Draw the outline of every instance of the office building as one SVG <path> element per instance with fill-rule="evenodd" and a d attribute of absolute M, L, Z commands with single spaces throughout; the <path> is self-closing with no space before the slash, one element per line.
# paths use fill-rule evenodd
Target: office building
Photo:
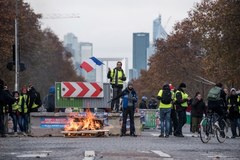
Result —
<path fill-rule="evenodd" d="M 137 71 L 139 76 L 141 70 L 146 70 L 147 68 L 147 49 L 149 46 L 149 33 L 145 33 L 141 32 L 142 33 L 133 33 L 133 69 L 134 67 Z"/>

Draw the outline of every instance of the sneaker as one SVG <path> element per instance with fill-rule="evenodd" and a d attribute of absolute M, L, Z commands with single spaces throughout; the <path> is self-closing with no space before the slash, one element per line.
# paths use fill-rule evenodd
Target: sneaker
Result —
<path fill-rule="evenodd" d="M 121 132 L 120 137 L 126 136 L 126 134 L 122 133 Z"/>
<path fill-rule="evenodd" d="M 214 124 L 217 128 L 220 128 L 219 123 L 217 120 Z"/>
<path fill-rule="evenodd" d="M 18 136 L 18 133 L 16 132 L 15 131 L 13 135 L 15 136 Z"/>
<path fill-rule="evenodd" d="M 23 136 L 27 136 L 27 135 L 24 131 L 23 134 L 22 132 Z"/>
<path fill-rule="evenodd" d="M 230 137 L 233 139 L 237 137 L 235 136 Z"/>
<path fill-rule="evenodd" d="M 131 135 L 129 136 L 136 137 L 138 136 L 134 133 L 133 134 L 129 134 Z"/>
<path fill-rule="evenodd" d="M 162 134 L 160 134 L 159 137 L 162 138 L 165 136 Z"/>
<path fill-rule="evenodd" d="M 226 135 L 225 135 L 224 131 L 221 130 L 220 132 L 220 136 L 223 138 L 225 138 Z"/>
<path fill-rule="evenodd" d="M 165 138 L 169 138 L 169 135 L 166 135 Z"/>

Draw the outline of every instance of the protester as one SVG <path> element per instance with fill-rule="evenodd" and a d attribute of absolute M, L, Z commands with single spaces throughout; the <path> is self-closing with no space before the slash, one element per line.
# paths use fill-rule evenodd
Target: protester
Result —
<path fill-rule="evenodd" d="M 28 97 L 27 92 L 27 87 L 24 86 L 21 91 L 20 101 L 21 107 L 20 111 L 21 117 L 21 122 L 22 130 L 21 130 L 25 136 L 27 135 L 28 131 L 29 127 L 28 129 L 29 123 L 29 118 L 28 109 L 29 109 L 27 104 L 28 104 L 29 95 Z"/>
<path fill-rule="evenodd" d="M 161 132 L 159 136 L 160 137 L 164 137 L 168 138 L 170 133 L 170 119 L 172 103 L 172 92 L 170 90 L 169 84 L 165 84 L 159 92 L 157 97 L 160 101 L 159 105 L 160 111 L 160 116 L 161 128 Z"/>
<path fill-rule="evenodd" d="M 240 97 L 236 93 L 236 89 L 234 88 L 233 87 L 230 91 L 230 95 L 227 99 L 229 113 L 228 118 L 230 119 L 231 125 L 232 137 L 230 138 L 236 138 L 237 136 L 237 131 L 238 123 L 239 113 Z"/>
<path fill-rule="evenodd" d="M 28 110 L 29 114 L 31 112 L 38 112 L 38 108 L 41 107 L 42 103 L 41 98 L 39 92 L 38 93 L 32 84 L 29 84 L 28 89 L 27 96 L 28 94 L 28 101 L 27 99 L 28 103 L 27 102 L 28 106 Z"/>
<path fill-rule="evenodd" d="M 147 97 L 145 96 L 143 96 L 141 101 L 139 105 L 139 109 L 147 109 Z"/>
<path fill-rule="evenodd" d="M 117 100 L 115 100 L 111 102 L 111 108 L 112 112 L 114 109 L 114 105 L 115 107 L 115 111 L 118 112 L 119 112 L 119 106 L 120 102 L 119 99 L 118 99 L 115 98 L 117 97 L 121 94 L 123 87 L 123 81 L 127 80 L 126 79 L 125 73 L 124 72 L 122 68 L 122 62 L 118 61 L 117 64 L 117 65 L 112 71 L 109 67 L 108 75 L 107 73 L 107 78 L 111 80 L 110 81 L 113 91 L 113 99 Z"/>
<path fill-rule="evenodd" d="M 201 94 L 199 93 L 201 92 L 197 92 L 195 95 L 195 96 L 192 101 L 191 105 L 192 109 L 191 111 L 192 121 L 192 133 L 193 133 L 192 137 L 198 137 L 199 130 L 199 126 L 202 119 L 204 113 L 206 116 L 206 106 L 204 102 Z"/>
<path fill-rule="evenodd" d="M 5 128 L 6 127 L 4 121 L 5 116 L 6 108 L 3 107 L 5 106 L 11 106 L 15 101 L 14 97 L 5 90 L 4 91 L 4 86 L 6 86 L 4 81 L 1 78 L 0 81 L 0 131 L 1 137 L 6 137 L 6 133 Z"/>
<path fill-rule="evenodd" d="M 20 99 L 20 95 L 18 91 L 14 91 L 16 92 L 13 92 L 13 95 L 16 100 L 14 104 L 12 106 L 12 112 L 10 112 L 10 116 L 12 117 L 13 125 L 14 136 L 15 135 L 17 135 L 17 130 L 19 125 L 20 130 L 22 130 L 21 119 L 20 111 L 21 109 Z"/>
<path fill-rule="evenodd" d="M 157 101 L 154 95 L 152 95 L 151 98 L 148 103 L 148 109 L 157 109 L 157 105 L 158 105 Z"/>
<path fill-rule="evenodd" d="M 182 133 L 182 127 L 185 125 L 186 121 L 186 110 L 188 106 L 187 100 L 188 102 L 190 99 L 190 98 L 186 92 L 185 93 L 184 88 L 186 88 L 186 84 L 185 83 L 181 83 L 178 88 L 175 94 L 174 101 L 175 99 L 176 112 L 178 120 L 177 128 L 174 134 L 174 136 L 179 137 L 184 137 Z"/>
<path fill-rule="evenodd" d="M 225 124 L 218 123 L 225 117 L 227 108 L 226 101 L 226 94 L 223 89 L 223 85 L 221 83 L 217 83 L 214 87 L 211 88 L 207 96 L 208 102 L 208 110 L 216 113 L 219 115 L 219 116 L 215 123 L 216 126 L 219 127 L 223 128 L 223 125 Z M 223 136 L 223 131 L 222 134 Z"/>
<path fill-rule="evenodd" d="M 137 95 L 133 87 L 133 86 L 132 82 L 129 82 L 127 86 L 119 96 L 122 97 L 123 113 L 123 119 L 121 133 L 121 137 L 126 135 L 126 128 L 127 118 L 129 114 L 130 124 L 130 136 L 136 137 L 137 135 L 135 133 L 134 116 L 135 108 L 135 104 L 137 101 Z M 117 96 L 116 98 L 118 98 Z"/>
<path fill-rule="evenodd" d="M 55 110 L 55 87 L 53 86 L 49 88 L 49 91 L 47 96 L 45 96 L 43 103 L 44 108 L 48 111 L 46 112 L 54 112 Z"/>

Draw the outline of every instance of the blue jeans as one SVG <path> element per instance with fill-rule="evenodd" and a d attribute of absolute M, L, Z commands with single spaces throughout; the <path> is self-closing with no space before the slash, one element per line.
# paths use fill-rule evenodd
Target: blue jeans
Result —
<path fill-rule="evenodd" d="M 170 122 L 171 108 L 160 108 L 160 114 L 161 130 L 161 131 L 162 136 L 165 132 L 165 135 L 169 135 L 170 129 Z"/>
<path fill-rule="evenodd" d="M 11 115 L 13 123 L 13 128 L 14 132 L 17 132 L 17 126 L 18 124 L 20 129 L 22 132 L 21 119 L 20 115 L 17 115 L 17 113 L 12 113 Z"/>
<path fill-rule="evenodd" d="M 29 117 L 28 119 L 28 114 L 23 114 L 21 117 L 22 131 L 24 132 L 28 132 L 28 128 L 29 120 L 28 121 Z"/>

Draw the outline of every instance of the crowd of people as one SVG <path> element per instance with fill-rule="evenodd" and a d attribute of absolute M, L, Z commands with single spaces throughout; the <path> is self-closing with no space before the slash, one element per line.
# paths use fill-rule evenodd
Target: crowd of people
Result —
<path fill-rule="evenodd" d="M 40 95 L 33 86 L 32 84 L 28 84 L 28 85 L 22 87 L 20 92 L 16 91 L 11 92 L 10 90 L 9 92 L 7 85 L 4 81 L 0 79 L 0 131 L 1 137 L 6 137 L 6 131 L 8 123 L 7 124 L 8 118 L 9 115 L 12 119 L 14 135 L 18 135 L 18 132 L 24 134 L 22 135 L 27 135 L 29 131 L 30 116 L 30 112 L 37 112 L 39 107 L 43 104 L 42 103 Z"/>
<path fill-rule="evenodd" d="M 142 97 L 140 103 L 137 103 L 138 97 L 132 82 L 129 82 L 127 86 L 123 90 L 123 82 L 127 80 L 125 74 L 122 68 L 122 63 L 117 61 L 117 66 L 113 69 L 109 69 L 107 76 L 110 80 L 113 91 L 113 97 L 111 101 L 111 110 L 118 112 L 122 109 L 122 117 L 123 121 L 120 136 L 126 136 L 126 124 L 128 116 L 130 120 L 130 136 L 136 137 L 134 122 L 134 114 L 137 108 L 142 109 L 152 109 L 159 110 L 160 124 L 160 133 L 159 137 L 164 137 L 168 138 L 170 134 L 179 137 L 184 137 L 182 130 L 183 127 L 186 123 L 187 119 L 186 112 L 189 107 L 191 108 L 191 131 L 195 137 L 199 135 L 199 125 L 204 115 L 207 115 L 209 111 L 217 113 L 219 115 L 214 125 L 221 127 L 221 119 L 228 119 L 230 122 L 232 134 L 232 139 L 240 135 L 240 96 L 235 88 L 232 88 L 228 94 L 228 89 L 224 89 L 222 84 L 218 83 L 213 87 L 209 91 L 206 102 L 204 101 L 200 92 L 196 92 L 195 96 L 191 99 L 186 90 L 187 85 L 184 83 L 180 83 L 178 87 L 174 88 L 171 84 L 164 84 L 156 96 L 152 95 L 150 99 L 145 96 Z M 27 85 L 22 87 L 20 93 L 17 91 L 11 92 L 9 91 L 6 83 L 0 79 L 0 133 L 2 137 L 6 137 L 6 118 L 9 114 L 13 122 L 13 130 L 15 135 L 19 130 L 24 136 L 29 132 L 30 112 L 37 112 L 38 108 L 42 106 L 40 95 L 33 86 L 32 84 Z M 49 94 L 44 98 L 43 105 L 49 113 L 55 111 L 54 97 L 56 88 L 52 87 L 49 90 Z M 122 98 L 121 105 L 120 102 L 120 98 Z"/>
<path fill-rule="evenodd" d="M 154 108 L 150 107 L 153 103 L 157 105 L 157 103 L 153 96 L 147 103 L 147 97 L 143 96 L 139 106 L 140 109 L 160 109 L 159 118 L 160 116 L 160 133 L 159 137 L 168 137 L 172 134 L 177 137 L 185 137 L 182 133 L 182 128 L 186 123 L 186 110 L 190 108 L 191 116 L 191 124 L 190 129 L 193 134 L 192 137 L 197 137 L 199 133 L 199 125 L 203 117 L 210 113 L 209 112 L 213 113 L 214 112 L 218 114 L 218 116 L 214 124 L 219 127 L 222 128 L 220 121 L 223 119 L 230 123 L 232 134 L 231 138 L 235 138 L 240 135 L 240 95 L 237 94 L 237 90 L 234 88 L 230 89 L 229 93 L 227 89 L 224 89 L 222 84 L 218 83 L 213 87 L 209 91 L 205 102 L 200 92 L 196 92 L 195 96 L 191 99 L 185 91 L 186 85 L 185 83 L 181 83 L 178 88 L 174 89 L 171 84 L 165 84 L 159 92 L 157 96 L 159 102 L 158 108 Z M 223 133 L 222 136 L 226 136 Z"/>

